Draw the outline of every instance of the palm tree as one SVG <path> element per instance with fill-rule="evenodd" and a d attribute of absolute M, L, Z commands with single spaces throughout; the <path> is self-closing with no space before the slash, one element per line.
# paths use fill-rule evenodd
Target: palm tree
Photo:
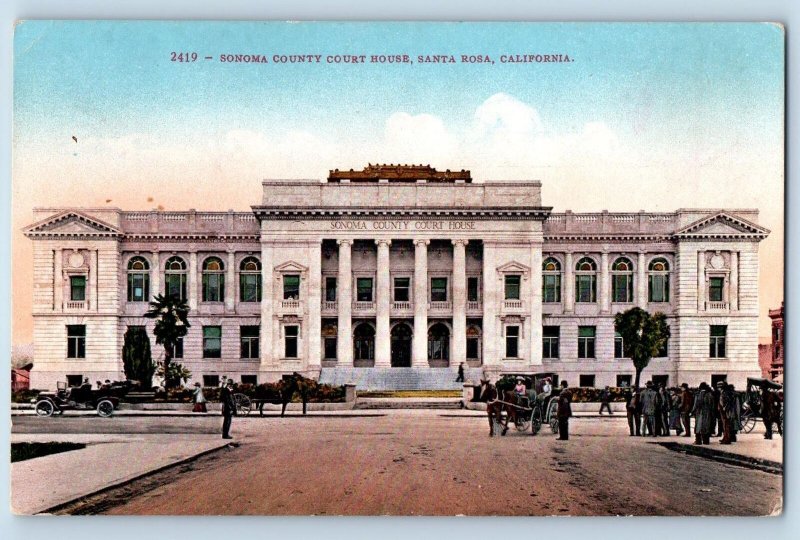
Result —
<path fill-rule="evenodd" d="M 164 360 L 165 388 L 171 388 L 174 381 L 170 380 L 170 364 L 175 347 L 179 339 L 185 336 L 190 326 L 188 319 L 189 308 L 185 301 L 175 296 L 156 295 L 150 305 L 149 311 L 143 315 L 147 318 L 155 319 L 154 334 L 156 338 L 156 343 L 164 346 Z"/>
<path fill-rule="evenodd" d="M 670 331 L 664 314 L 659 312 L 652 315 L 639 307 L 634 307 L 624 312 L 616 313 L 614 320 L 615 329 L 622 337 L 625 356 L 629 357 L 633 362 L 636 372 L 634 388 L 639 388 L 641 372 L 648 366 L 650 361 L 666 344 L 670 336 Z"/>

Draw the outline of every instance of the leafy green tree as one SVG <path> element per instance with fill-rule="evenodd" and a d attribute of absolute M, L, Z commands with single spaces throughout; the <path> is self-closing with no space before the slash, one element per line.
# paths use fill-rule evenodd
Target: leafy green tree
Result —
<path fill-rule="evenodd" d="M 171 388 L 176 381 L 173 376 L 174 371 L 170 369 L 170 364 L 175 347 L 179 339 L 186 335 L 190 326 L 188 319 L 189 308 L 185 301 L 173 296 L 157 295 L 151 303 L 150 307 L 144 317 L 154 319 L 155 323 L 153 332 L 156 338 L 156 343 L 164 347 L 163 371 L 165 375 L 165 389 Z"/>
<path fill-rule="evenodd" d="M 129 327 L 124 336 L 124 343 L 122 353 L 123 357 L 124 371 L 127 379 L 139 381 L 142 386 L 148 388 L 152 385 L 152 380 L 156 367 L 152 359 L 151 353 L 150 340 L 145 330 L 140 327 Z"/>
<path fill-rule="evenodd" d="M 637 306 L 626 311 L 616 314 L 614 320 L 615 330 L 622 336 L 625 355 L 631 359 L 634 365 L 636 373 L 634 387 L 638 388 L 640 384 L 640 374 L 648 366 L 651 359 L 666 345 L 671 333 L 664 314 L 659 312 L 651 314 Z"/>

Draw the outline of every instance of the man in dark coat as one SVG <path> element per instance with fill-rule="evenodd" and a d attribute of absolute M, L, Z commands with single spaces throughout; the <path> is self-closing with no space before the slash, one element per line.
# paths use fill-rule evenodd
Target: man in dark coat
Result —
<path fill-rule="evenodd" d="M 632 392 L 628 391 L 626 394 L 626 410 L 630 436 L 640 436 L 641 412 L 639 390 L 636 389 Z"/>
<path fill-rule="evenodd" d="M 680 412 L 683 425 L 685 431 L 684 436 L 689 437 L 691 436 L 690 423 L 690 419 L 694 403 L 694 399 L 687 383 L 683 383 L 681 386 L 682 390 L 681 395 L 681 407 Z"/>
<path fill-rule="evenodd" d="M 606 386 L 602 392 L 601 390 L 600 399 L 601 403 L 600 407 L 599 414 L 602 415 L 604 409 L 606 409 L 609 415 L 613 415 L 610 406 L 611 395 L 609 386 Z"/>
<path fill-rule="evenodd" d="M 568 384 L 566 380 L 561 382 L 562 389 L 558 397 L 557 408 L 557 413 L 559 429 L 559 435 L 558 440 L 569 440 L 569 419 L 572 415 L 571 406 L 571 394 L 568 389 Z"/>
<path fill-rule="evenodd" d="M 222 407 L 223 422 L 222 429 L 222 435 L 223 439 L 232 439 L 229 433 L 232 421 L 232 416 L 237 414 L 235 401 L 233 395 L 233 383 L 232 379 L 228 379 L 226 385 L 220 390 L 220 400 Z"/>
<path fill-rule="evenodd" d="M 723 435 L 720 444 L 731 444 L 732 440 L 732 423 L 735 412 L 735 406 L 734 401 L 735 397 L 725 382 L 718 382 L 717 386 L 720 390 L 720 398 L 718 404 L 718 409 L 719 420 L 723 429 Z"/>
<path fill-rule="evenodd" d="M 709 439 L 712 432 L 713 424 L 713 415 L 716 408 L 713 393 L 709 387 L 705 382 L 701 382 L 698 391 L 695 396 L 693 408 L 693 412 L 695 416 L 695 444 L 709 444 Z"/>
<path fill-rule="evenodd" d="M 711 429 L 711 436 L 721 437 L 722 435 L 723 428 L 718 406 L 720 400 L 721 392 L 718 382 L 717 385 L 709 390 L 712 392 L 715 406 L 713 413 Z"/>
<path fill-rule="evenodd" d="M 780 422 L 780 406 L 777 400 L 777 396 L 775 392 L 770 391 L 768 384 L 764 381 L 761 386 L 761 409 L 763 421 L 766 429 L 764 439 L 772 439 L 772 424 L 777 421 L 778 427 L 778 431 L 782 436 Z"/>

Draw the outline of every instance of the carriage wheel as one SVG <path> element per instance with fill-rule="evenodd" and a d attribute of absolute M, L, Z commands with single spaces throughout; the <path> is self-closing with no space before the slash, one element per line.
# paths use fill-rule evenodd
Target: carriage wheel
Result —
<path fill-rule="evenodd" d="M 535 435 L 540 431 L 543 422 L 541 408 L 537 406 L 533 409 L 531 416 L 531 426 L 532 434 Z"/>
<path fill-rule="evenodd" d="M 742 430 L 744 433 L 748 433 L 752 432 L 755 427 L 756 423 L 756 419 L 752 412 L 747 411 L 743 414 L 741 418 Z"/>
<path fill-rule="evenodd" d="M 241 415 L 248 415 L 250 412 L 252 403 L 250 399 L 247 395 L 238 393 L 234 395 L 235 404 L 236 402 L 237 413 Z"/>
<path fill-rule="evenodd" d="M 111 400 L 103 399 L 98 402 L 97 407 L 97 412 L 98 416 L 106 418 L 112 416 L 114 411 L 114 406 Z"/>
<path fill-rule="evenodd" d="M 523 432 L 527 431 L 531 424 L 530 419 L 528 415 L 521 413 L 523 412 L 519 410 L 515 418 L 515 427 L 519 432 Z"/>
<path fill-rule="evenodd" d="M 55 410 L 53 403 L 48 400 L 44 399 L 39 401 L 35 405 L 35 411 L 37 416 L 48 417 L 52 416 Z"/>

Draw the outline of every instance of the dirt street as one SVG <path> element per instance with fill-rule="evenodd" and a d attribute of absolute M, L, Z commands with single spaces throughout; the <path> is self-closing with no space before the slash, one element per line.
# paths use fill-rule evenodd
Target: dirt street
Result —
<path fill-rule="evenodd" d="M 114 514 L 435 515 L 766 515 L 780 508 L 782 477 L 673 452 L 648 440 L 628 437 L 623 419 L 581 419 L 573 421 L 571 441 L 558 441 L 547 431 L 534 437 L 512 431 L 505 437 L 489 438 L 486 418 L 430 411 L 389 411 L 383 417 L 236 418 L 233 432 L 240 447 L 200 459 L 193 464 L 130 487 L 118 500 L 106 501 L 95 510 Z M 208 432 L 219 425 L 219 416 L 199 419 L 141 419 L 145 422 L 188 422 L 199 431 Z M 742 497 L 742 485 L 747 485 L 747 497 Z"/>

